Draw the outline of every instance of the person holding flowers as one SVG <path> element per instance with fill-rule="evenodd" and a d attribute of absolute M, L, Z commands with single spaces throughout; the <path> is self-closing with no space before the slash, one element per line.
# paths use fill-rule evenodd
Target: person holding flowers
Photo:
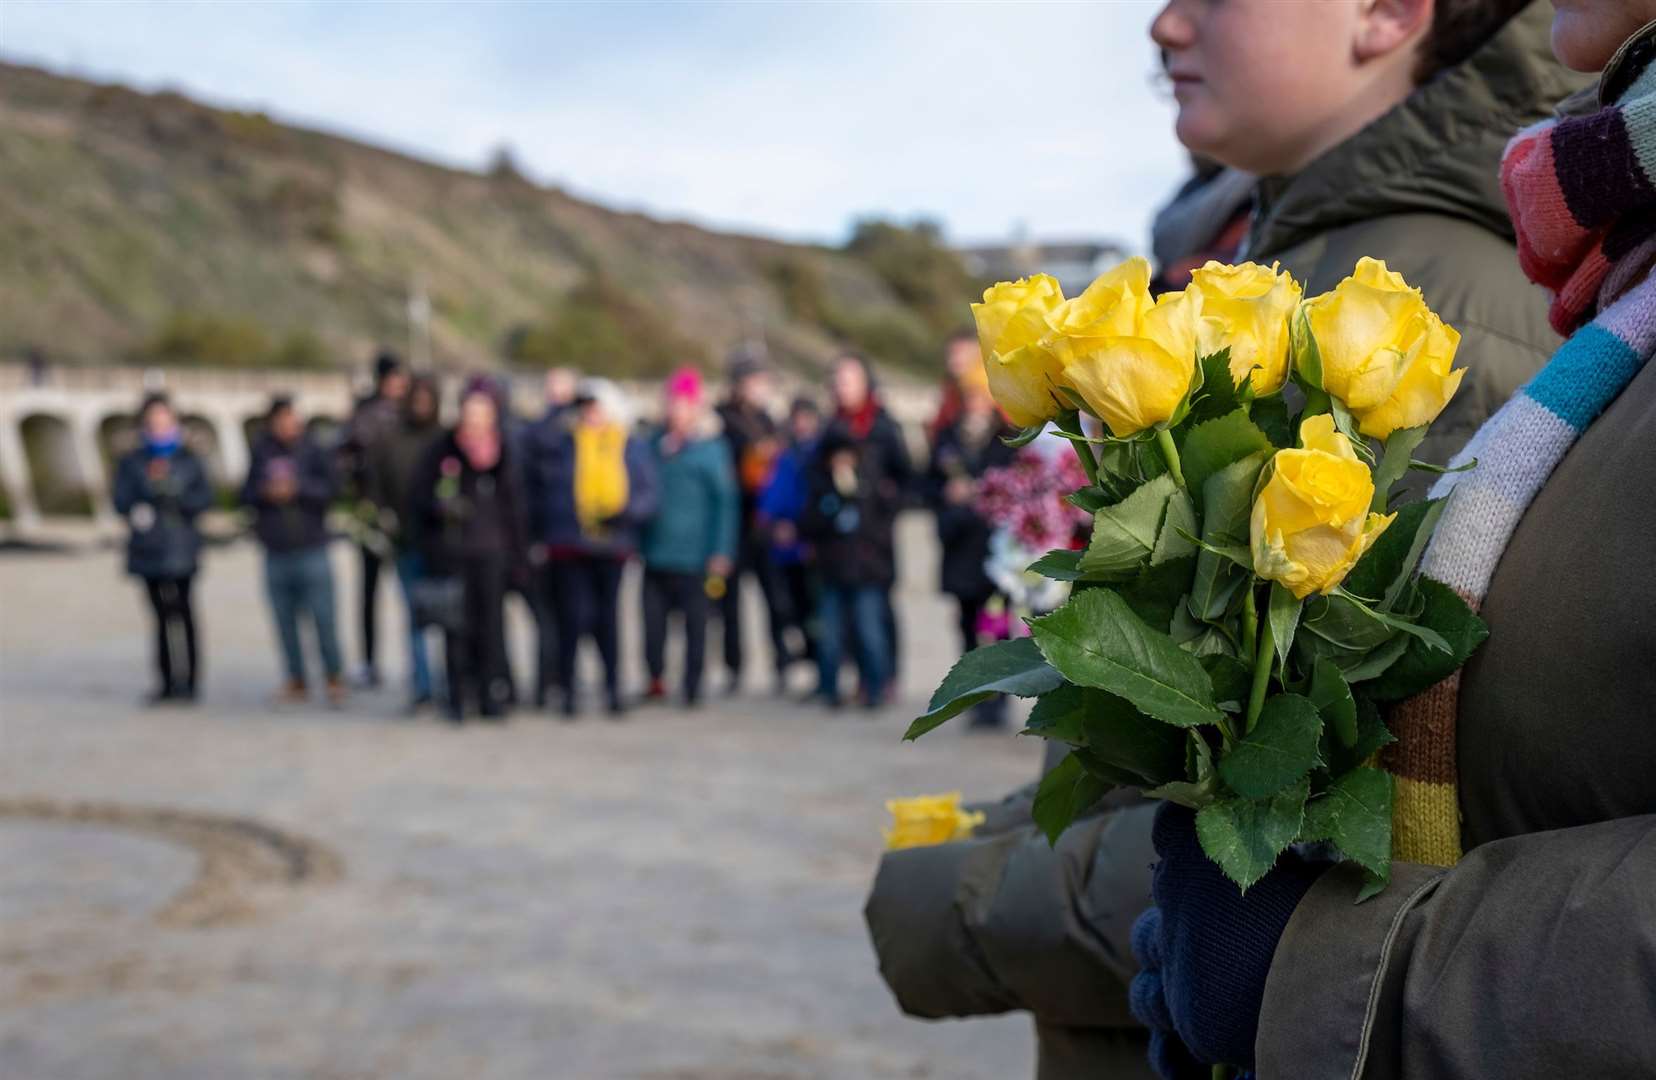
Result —
<path fill-rule="evenodd" d="M 1137 925 L 1133 945 L 1145 969 L 1133 982 L 1134 1011 L 1156 1032 L 1154 1062 L 1162 1077 L 1208 1076 L 1213 1062 L 1253 1068 L 1261 1078 L 1331 1076 L 1433 1079 L 1656 1076 L 1656 908 L 1656 740 L 1649 723 L 1656 690 L 1647 550 L 1656 473 L 1648 450 L 1656 415 L 1656 291 L 1649 272 L 1656 257 L 1656 2 L 1557 0 L 1552 40 L 1560 59 L 1581 70 L 1604 70 L 1596 100 L 1516 136 L 1501 169 L 1526 274 L 1551 292 L 1550 322 L 1569 339 L 1456 459 L 1476 469 L 1449 474 L 1433 492 L 1447 501 L 1422 569 L 1480 614 L 1490 636 L 1465 669 L 1394 707 L 1382 762 L 1395 779 L 1390 887 L 1363 905 L 1350 903 L 1359 871 L 1291 852 L 1243 892 L 1208 859 L 1190 810 L 1167 804 L 1156 819 L 1155 907 Z M 1450 387 L 1431 362 L 1394 381 L 1385 400 L 1372 402 L 1370 372 L 1394 368 L 1394 351 L 1381 346 L 1348 374 L 1324 368 L 1324 385 L 1366 429 L 1406 421 Z M 1340 484 L 1316 482 L 1264 495 L 1254 510 L 1253 541 L 1283 548 L 1268 572 L 1314 589 L 1333 545 L 1312 536 L 1296 558 L 1294 526 Z M 1424 325 L 1419 351 L 1429 356 L 1444 331 Z"/>

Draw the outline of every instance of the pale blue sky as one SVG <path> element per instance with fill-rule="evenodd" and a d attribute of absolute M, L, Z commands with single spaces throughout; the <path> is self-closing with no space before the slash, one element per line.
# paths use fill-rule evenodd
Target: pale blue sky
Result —
<path fill-rule="evenodd" d="M 497 144 L 511 143 L 527 173 L 610 205 L 727 228 L 837 242 L 858 215 L 933 216 L 958 240 L 1002 239 L 1021 221 L 1036 237 L 1113 236 L 1143 247 L 1150 214 L 1182 176 L 1183 156 L 1170 134 L 1171 106 L 1152 84 L 1156 56 L 1146 34 L 1156 0 L 1079 3 L 366 3 L 40 2 L 0 2 L 0 57 L 150 89 L 172 87 L 214 103 L 251 108 L 462 166 L 482 165 Z"/>

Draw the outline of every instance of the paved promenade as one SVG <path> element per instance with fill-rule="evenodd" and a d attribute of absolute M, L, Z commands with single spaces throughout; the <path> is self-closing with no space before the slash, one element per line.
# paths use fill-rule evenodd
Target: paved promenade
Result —
<path fill-rule="evenodd" d="M 859 911 L 879 850 L 885 797 L 958 788 L 991 796 L 1032 777 L 1040 751 L 1030 740 L 942 731 L 910 746 L 898 738 L 954 655 L 951 609 L 933 593 L 935 549 L 927 518 L 903 522 L 905 671 L 901 706 L 871 717 L 775 702 L 756 676 L 748 695 L 691 713 L 642 709 L 620 724 L 593 715 L 575 724 L 523 713 L 503 728 L 396 719 L 399 692 L 360 695 L 342 712 L 272 708 L 277 665 L 251 545 L 213 549 L 199 589 L 207 688 L 197 709 L 143 710 L 149 628 L 138 587 L 122 577 L 114 550 L 0 554 L 0 1003 L 0 1075 L 15 1080 L 517 1078 L 664 1080 L 1013 1079 L 1030 1075 L 1034 1045 L 1023 1017 L 931 1025 L 902 1019 L 878 977 Z M 383 631 L 399 673 L 396 598 L 384 587 Z M 336 548 L 343 598 L 354 594 L 354 556 Z M 640 678 L 635 624 L 627 651 L 632 682 Z M 529 643 L 520 620 L 514 644 L 525 672 Z"/>

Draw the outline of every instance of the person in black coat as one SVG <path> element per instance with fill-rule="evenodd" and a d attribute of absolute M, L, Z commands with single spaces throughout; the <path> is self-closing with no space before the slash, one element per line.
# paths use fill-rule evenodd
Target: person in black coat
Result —
<path fill-rule="evenodd" d="M 181 427 L 166 397 L 154 394 L 143 401 L 138 414 L 139 445 L 121 458 L 116 466 L 112 500 L 116 511 L 125 518 L 130 529 L 126 556 L 127 572 L 143 581 L 155 618 L 155 659 L 158 681 L 149 703 L 193 702 L 199 685 L 199 657 L 191 597 L 201 542 L 196 518 L 212 505 L 213 491 L 203 462 L 185 445 Z"/>
<path fill-rule="evenodd" d="M 901 428 L 881 404 L 869 360 L 858 352 L 845 351 L 835 360 L 831 372 L 831 391 L 835 410 L 824 435 L 846 442 L 856 450 L 861 468 L 866 470 L 869 483 L 878 488 L 881 498 L 891 504 L 894 514 L 915 496 L 916 474 Z M 900 631 L 892 596 L 898 570 L 894 557 L 885 561 L 886 576 L 879 583 L 879 600 L 882 607 L 887 647 L 887 688 L 893 687 L 900 660 Z"/>
<path fill-rule="evenodd" d="M 730 362 L 728 397 L 717 410 L 740 493 L 738 552 L 734 569 L 726 578 L 726 590 L 717 604 L 723 630 L 723 655 L 730 694 L 739 691 L 745 659 L 741 611 L 744 579 L 751 576 L 764 603 L 771 638 L 773 674 L 779 688 L 790 657 L 785 631 L 786 616 L 779 611 L 778 580 L 768 556 L 768 541 L 758 522 L 757 504 L 782 447 L 778 424 L 768 409 L 773 390 L 772 373 L 758 354 L 743 348 Z"/>
<path fill-rule="evenodd" d="M 523 498 L 517 468 L 510 460 L 510 448 L 500 426 L 500 405 L 487 384 L 474 383 L 462 397 L 459 422 L 432 445 L 415 474 L 409 499 L 410 515 L 430 577 L 458 581 L 460 593 L 459 616 L 444 626 L 449 719 L 462 723 L 469 696 L 484 719 L 503 720 L 511 697 L 504 619 L 504 599 L 509 582 L 526 578 L 528 570 Z"/>
<path fill-rule="evenodd" d="M 810 477 L 807 500 L 800 521 L 800 534 L 814 545 L 821 578 L 818 598 L 820 698 L 832 709 L 841 706 L 839 677 L 843 645 L 849 635 L 861 676 L 863 704 L 872 709 L 882 704 L 893 669 L 887 590 L 894 577 L 895 556 L 893 526 L 900 499 L 894 486 L 887 482 L 876 455 L 841 428 L 832 426 L 824 436 Z"/>
<path fill-rule="evenodd" d="M 329 704 L 337 706 L 344 702 L 343 658 L 337 634 L 335 585 L 328 553 L 327 512 L 339 489 L 330 455 L 307 432 L 291 398 L 277 396 L 267 412 L 266 432 L 253 447 L 248 475 L 240 499 L 254 514 L 254 531 L 264 549 L 266 591 L 280 643 L 287 680 L 279 699 L 293 705 L 307 698 L 307 684 L 299 630 L 301 617 L 308 616 L 315 628 Z"/>
<path fill-rule="evenodd" d="M 941 549 L 941 590 L 956 599 L 963 652 L 978 647 L 978 618 L 998 592 L 985 569 L 993 528 L 975 508 L 978 482 L 987 470 L 1009 465 L 1017 454 L 1002 438 L 1012 432 L 988 391 L 981 363 L 966 371 L 959 381 L 960 400 L 956 414 L 938 430 L 927 476 L 927 496 L 935 514 Z M 1005 720 L 1005 698 L 997 694 L 974 710 L 972 724 L 976 727 L 999 727 Z"/>

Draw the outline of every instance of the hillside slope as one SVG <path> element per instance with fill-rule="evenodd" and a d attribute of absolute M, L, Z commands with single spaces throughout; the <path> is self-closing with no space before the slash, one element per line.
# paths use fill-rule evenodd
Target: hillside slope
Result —
<path fill-rule="evenodd" d="M 860 345 L 884 363 L 924 364 L 950 325 L 964 318 L 973 283 L 931 232 L 873 225 L 842 251 L 727 234 L 615 211 L 525 182 L 507 163 L 486 175 L 453 170 L 322 133 L 281 125 L 265 116 L 210 108 L 170 93 L 149 95 L 0 63 L 0 355 L 38 346 L 55 362 L 125 361 L 306 366 L 361 363 L 379 341 L 407 347 L 409 295 L 417 287 L 430 299 L 430 355 L 439 367 L 571 362 L 617 374 L 649 374 L 686 359 L 713 364 L 738 342 L 762 338 L 782 363 L 804 369 L 826 360 L 838 339 Z"/>

